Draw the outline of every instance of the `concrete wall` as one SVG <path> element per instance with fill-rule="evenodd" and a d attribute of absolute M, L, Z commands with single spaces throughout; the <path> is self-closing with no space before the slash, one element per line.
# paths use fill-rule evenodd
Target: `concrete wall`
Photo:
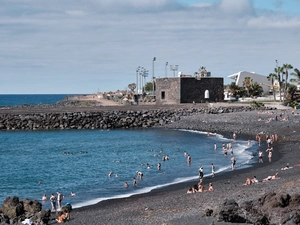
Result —
<path fill-rule="evenodd" d="M 157 78 L 156 81 L 156 103 L 159 104 L 179 104 L 180 102 L 180 78 L 176 77 L 171 77 L 169 78 Z M 163 92 L 164 94 L 164 99 L 163 96 Z"/>
<path fill-rule="evenodd" d="M 183 77 L 181 78 L 176 77 L 172 78 L 158 78 L 156 81 L 156 104 L 170 104 L 191 103 L 195 102 L 196 103 L 200 103 L 208 101 L 211 102 L 216 101 L 223 101 L 223 95 L 224 91 L 223 82 L 223 78 L 209 77 L 202 77 L 201 79 L 197 79 L 194 77 Z M 207 89 L 209 92 L 209 97 L 207 100 L 205 97 L 205 92 Z"/>

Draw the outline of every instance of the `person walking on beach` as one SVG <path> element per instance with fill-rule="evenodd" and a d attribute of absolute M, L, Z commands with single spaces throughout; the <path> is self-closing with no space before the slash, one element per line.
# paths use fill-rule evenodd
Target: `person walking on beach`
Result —
<path fill-rule="evenodd" d="M 270 147 L 270 145 L 266 151 L 267 153 L 268 151 L 268 155 L 269 161 L 270 163 L 272 159 L 272 155 L 273 147 Z"/>
<path fill-rule="evenodd" d="M 50 199 L 49 198 L 52 207 L 52 211 L 56 211 L 56 196 L 53 194 L 51 194 Z"/>
<path fill-rule="evenodd" d="M 236 160 L 233 156 L 231 159 L 232 163 L 232 170 L 235 170 Z"/>
<path fill-rule="evenodd" d="M 270 138 L 269 139 L 268 137 L 267 142 L 268 147 L 270 147 L 272 142 Z"/>
<path fill-rule="evenodd" d="M 63 198 L 63 195 L 59 192 L 57 192 L 57 201 L 58 209 L 62 208 L 61 207 L 61 203 Z"/>

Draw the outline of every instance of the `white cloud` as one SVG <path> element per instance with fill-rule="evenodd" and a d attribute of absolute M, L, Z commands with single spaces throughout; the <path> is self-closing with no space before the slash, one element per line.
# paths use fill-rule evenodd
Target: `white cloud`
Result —
<path fill-rule="evenodd" d="M 99 89 L 104 91 L 122 89 L 130 83 L 135 82 L 135 70 L 137 66 L 145 66 L 149 71 L 149 77 L 152 72 L 152 58 L 156 55 L 155 70 L 156 76 L 164 76 L 165 70 L 164 65 L 167 60 L 169 65 L 177 64 L 183 73 L 192 74 L 201 66 L 206 66 L 214 76 L 225 76 L 241 70 L 248 70 L 267 75 L 273 70 L 275 57 L 282 63 L 289 63 L 297 67 L 297 60 L 300 56 L 298 41 L 300 36 L 300 17 L 281 14 L 270 11 L 258 14 L 249 0 L 223 0 L 213 4 L 199 4 L 195 6 L 182 5 L 171 0 L 160 1 L 147 0 L 143 1 L 133 0 L 76 0 L 54 1 L 30 0 L 25 2 L 20 0 L 6 0 L 0 9 L 0 64 L 2 72 L 1 76 L 7 76 L 6 82 L 0 82 L 0 90 L 4 93 L 10 92 L 29 93 L 33 91 L 40 94 L 44 91 L 56 93 L 92 93 Z M 32 82 L 36 83 L 37 89 L 25 89 Z M 12 86 L 16 79 L 21 82 L 22 86 Z M 287 55 L 282 49 L 292 49 Z"/>
<path fill-rule="evenodd" d="M 255 13 L 251 3 L 249 0 L 237 0 L 239 1 L 233 0 L 222 0 L 218 5 L 221 11 L 230 16 L 237 16 L 242 17 L 252 15 L 256 14 Z"/>

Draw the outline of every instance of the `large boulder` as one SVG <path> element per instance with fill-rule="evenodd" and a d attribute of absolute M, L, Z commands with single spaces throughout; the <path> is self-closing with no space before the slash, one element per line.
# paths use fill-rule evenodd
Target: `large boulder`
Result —
<path fill-rule="evenodd" d="M 3 213 L 0 213 L 0 224 L 9 224 L 9 217 Z"/>
<path fill-rule="evenodd" d="M 24 208 L 22 202 L 20 202 L 18 197 L 14 196 L 15 197 L 7 197 L 4 201 L 1 208 L 1 211 L 10 218 L 14 218 L 23 214 L 24 212 Z"/>
<path fill-rule="evenodd" d="M 37 224 L 42 225 L 46 225 L 50 221 L 51 213 L 50 209 L 44 210 L 42 210 L 42 204 L 36 200 L 22 199 L 20 202 L 18 197 L 14 196 L 15 197 L 7 197 L 2 204 L 2 206 L 0 209 L 0 224 L 22 224 L 21 222 L 27 219 Z"/>
<path fill-rule="evenodd" d="M 246 219 L 239 215 L 239 206 L 236 202 L 236 201 L 232 199 L 228 200 L 226 199 L 222 205 L 220 206 L 218 214 L 218 221 L 221 221 L 235 223 L 245 223 L 246 221 Z"/>
<path fill-rule="evenodd" d="M 37 224 L 41 225 L 48 224 L 49 220 L 50 222 L 51 216 L 51 210 L 49 209 L 45 209 L 47 210 L 43 210 L 39 212 L 34 213 L 34 216 L 30 219 L 33 221 Z"/>
<path fill-rule="evenodd" d="M 27 212 L 38 212 L 42 210 L 42 204 L 39 202 L 35 200 L 23 199 L 19 202 L 22 202 L 23 203 L 24 211 Z"/>

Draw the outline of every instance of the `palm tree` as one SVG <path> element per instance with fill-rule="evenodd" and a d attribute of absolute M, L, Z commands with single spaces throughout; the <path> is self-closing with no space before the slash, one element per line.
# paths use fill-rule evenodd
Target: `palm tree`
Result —
<path fill-rule="evenodd" d="M 235 98 L 237 95 L 243 95 L 243 88 L 235 84 L 237 83 L 233 82 L 229 85 L 228 89 L 229 87 L 229 92 L 232 93 L 232 94 Z"/>
<path fill-rule="evenodd" d="M 247 95 L 250 96 L 250 91 L 252 83 L 253 80 L 249 77 L 245 77 L 245 80 L 243 81 L 243 85 L 247 92 Z"/>
<path fill-rule="evenodd" d="M 286 77 L 285 81 L 285 85 L 284 89 L 285 97 L 287 93 L 287 88 L 288 74 L 288 70 L 293 69 L 293 66 L 289 64 L 283 64 L 283 68 L 285 71 L 285 79 Z"/>
<path fill-rule="evenodd" d="M 261 96 L 261 95 L 263 92 L 264 91 L 261 85 L 260 85 L 256 82 L 255 82 L 251 84 L 250 93 L 252 96 Z"/>
<path fill-rule="evenodd" d="M 293 85 L 290 85 L 289 89 L 288 87 L 288 92 L 291 96 L 291 101 L 295 100 L 294 99 L 294 96 L 297 90 L 297 86 Z"/>
<path fill-rule="evenodd" d="M 299 82 L 300 80 L 300 73 L 299 69 L 295 68 L 294 70 L 295 71 L 290 74 L 297 77 L 295 78 L 290 79 L 290 82 Z"/>
<path fill-rule="evenodd" d="M 274 79 L 277 79 L 277 74 L 273 73 L 270 73 L 268 77 L 266 78 L 270 81 L 271 80 L 272 89 L 273 91 L 274 101 L 276 101 L 276 96 L 274 83 Z"/>
<path fill-rule="evenodd" d="M 202 66 L 201 68 L 200 66 L 199 73 L 201 74 L 201 78 L 202 77 L 206 76 L 204 75 L 207 74 L 206 67 Z"/>
<path fill-rule="evenodd" d="M 274 69 L 275 73 L 277 73 L 277 75 L 279 86 L 280 100 L 281 102 L 281 72 L 283 75 L 284 71 L 283 67 L 278 66 L 278 67 Z"/>

